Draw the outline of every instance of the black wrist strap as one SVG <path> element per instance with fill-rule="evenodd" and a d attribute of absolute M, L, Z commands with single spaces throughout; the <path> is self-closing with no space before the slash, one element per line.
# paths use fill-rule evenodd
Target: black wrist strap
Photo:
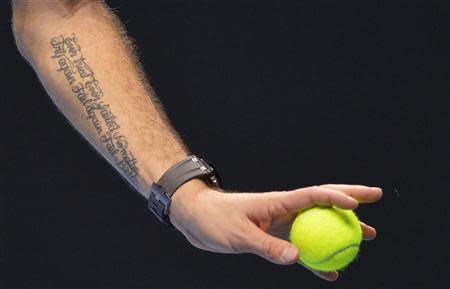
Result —
<path fill-rule="evenodd" d="M 194 178 L 199 178 L 203 180 L 211 187 L 221 187 L 221 181 L 219 176 L 214 168 L 202 159 L 194 155 L 189 155 L 188 157 L 174 164 L 162 175 L 158 181 L 153 183 L 150 187 L 150 195 L 148 201 L 148 207 L 158 218 L 162 222 L 170 228 L 174 228 L 170 221 L 169 214 L 171 198 L 177 189 L 186 182 Z"/>
<path fill-rule="evenodd" d="M 181 185 L 190 180 L 194 178 L 202 178 L 207 175 L 211 174 L 212 171 L 208 165 L 201 159 L 191 154 L 189 157 L 180 161 L 172 166 L 157 182 L 161 186 L 165 189 L 166 194 L 171 197 L 174 193 Z M 211 176 L 211 178 L 205 180 L 209 185 L 218 186 L 218 184 L 214 184 L 214 181 L 218 181 L 215 176 Z"/>

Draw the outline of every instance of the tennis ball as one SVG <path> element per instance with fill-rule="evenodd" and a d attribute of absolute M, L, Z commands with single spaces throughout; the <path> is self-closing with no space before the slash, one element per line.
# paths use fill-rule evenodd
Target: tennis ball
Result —
<path fill-rule="evenodd" d="M 334 207 L 313 207 L 298 214 L 292 224 L 289 236 L 291 243 L 295 245 L 299 250 L 299 258 L 303 263 L 311 268 L 321 271 L 330 271 L 343 269 L 354 260 L 358 253 L 360 244 L 362 239 L 362 231 L 357 217 L 352 210 L 344 210 L 338 208 Z"/>

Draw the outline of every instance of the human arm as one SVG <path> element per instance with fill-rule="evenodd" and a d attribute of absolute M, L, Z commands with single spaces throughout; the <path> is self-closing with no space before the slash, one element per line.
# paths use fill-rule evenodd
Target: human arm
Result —
<path fill-rule="evenodd" d="M 143 196 L 147 198 L 149 185 L 156 180 L 174 163 L 187 156 L 189 151 L 171 125 L 159 101 L 146 80 L 137 60 L 130 40 L 126 35 L 117 17 L 100 1 L 36 1 L 16 0 L 13 4 L 13 29 L 18 48 L 36 72 L 41 82 L 55 104 L 77 131 L 81 133 L 94 148 Z"/>
<path fill-rule="evenodd" d="M 188 151 L 170 125 L 136 61 L 127 39 L 116 17 L 99 1 L 60 1 L 57 7 L 54 2 L 35 1 L 31 2 L 15 1 L 14 30 L 19 49 L 33 67 L 54 102 L 71 123 L 105 159 L 109 161 L 133 187 L 146 197 L 148 188 L 168 167 L 187 155 Z M 227 253 L 255 253 L 277 264 L 291 264 L 296 262 L 295 256 L 286 261 L 281 259 L 283 249 L 290 246 L 281 233 L 277 238 L 277 232 L 285 232 L 295 211 L 316 204 L 334 204 L 352 208 L 358 205 L 344 194 L 350 194 L 350 188 L 331 189 L 324 187 L 316 187 L 300 189 L 289 192 L 277 192 L 228 194 L 207 188 L 202 182 L 193 180 L 181 188 L 174 195 L 171 210 L 171 220 L 193 245 L 206 250 Z M 361 194 L 369 194 L 374 201 L 380 193 L 377 189 L 356 186 L 358 193 L 353 194 L 361 201 Z M 296 205 L 290 211 L 278 212 L 285 202 Z M 71 74 L 65 67 L 74 63 L 75 72 Z M 283 217 L 281 225 L 277 225 L 279 217 Z M 120 154 L 113 148 L 121 146 Z M 374 231 L 367 230 L 373 237 Z"/>

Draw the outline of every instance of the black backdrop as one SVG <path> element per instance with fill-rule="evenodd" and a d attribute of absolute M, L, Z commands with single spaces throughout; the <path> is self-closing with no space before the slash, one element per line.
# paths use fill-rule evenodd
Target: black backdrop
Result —
<path fill-rule="evenodd" d="M 218 168 L 228 189 L 259 191 L 293 188 L 324 183 L 359 183 L 384 187 L 384 198 L 376 204 L 361 206 L 356 213 L 379 230 L 377 240 L 363 245 L 360 259 L 346 271 L 336 283 L 324 282 L 298 266 L 278 266 L 251 254 L 225 255 L 201 251 L 188 244 L 180 233 L 167 231 L 146 209 L 144 202 L 94 150 L 73 130 L 48 97 L 31 69 L 16 51 L 9 26 L 10 8 L 5 2 L 0 9 L 0 65 L 2 121 L 2 225 L 2 287 L 41 288 L 91 287 L 97 288 L 448 288 L 449 259 L 448 202 L 449 185 L 448 138 L 448 10 L 443 4 L 433 1 L 316 1 L 315 1 L 109 1 L 135 39 L 145 68 L 173 123 L 193 152 L 204 156 Z"/>

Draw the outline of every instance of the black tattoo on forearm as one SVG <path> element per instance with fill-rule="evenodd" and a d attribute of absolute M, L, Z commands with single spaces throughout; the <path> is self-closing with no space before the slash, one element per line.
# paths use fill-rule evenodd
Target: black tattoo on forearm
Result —
<path fill-rule="evenodd" d="M 68 36 L 62 35 L 52 38 L 50 42 L 53 49 L 53 55 L 50 57 L 57 61 L 58 67 L 57 71 L 64 75 L 66 81 L 75 97 L 79 100 L 85 110 L 87 118 L 93 126 L 100 140 L 121 170 L 132 183 L 136 183 L 136 179 L 139 173 L 139 169 L 137 166 L 137 161 L 128 147 L 127 139 L 121 134 L 119 125 L 116 117 L 111 110 L 111 106 L 103 101 L 103 93 L 93 71 L 87 64 L 77 40 L 75 34 Z"/>

